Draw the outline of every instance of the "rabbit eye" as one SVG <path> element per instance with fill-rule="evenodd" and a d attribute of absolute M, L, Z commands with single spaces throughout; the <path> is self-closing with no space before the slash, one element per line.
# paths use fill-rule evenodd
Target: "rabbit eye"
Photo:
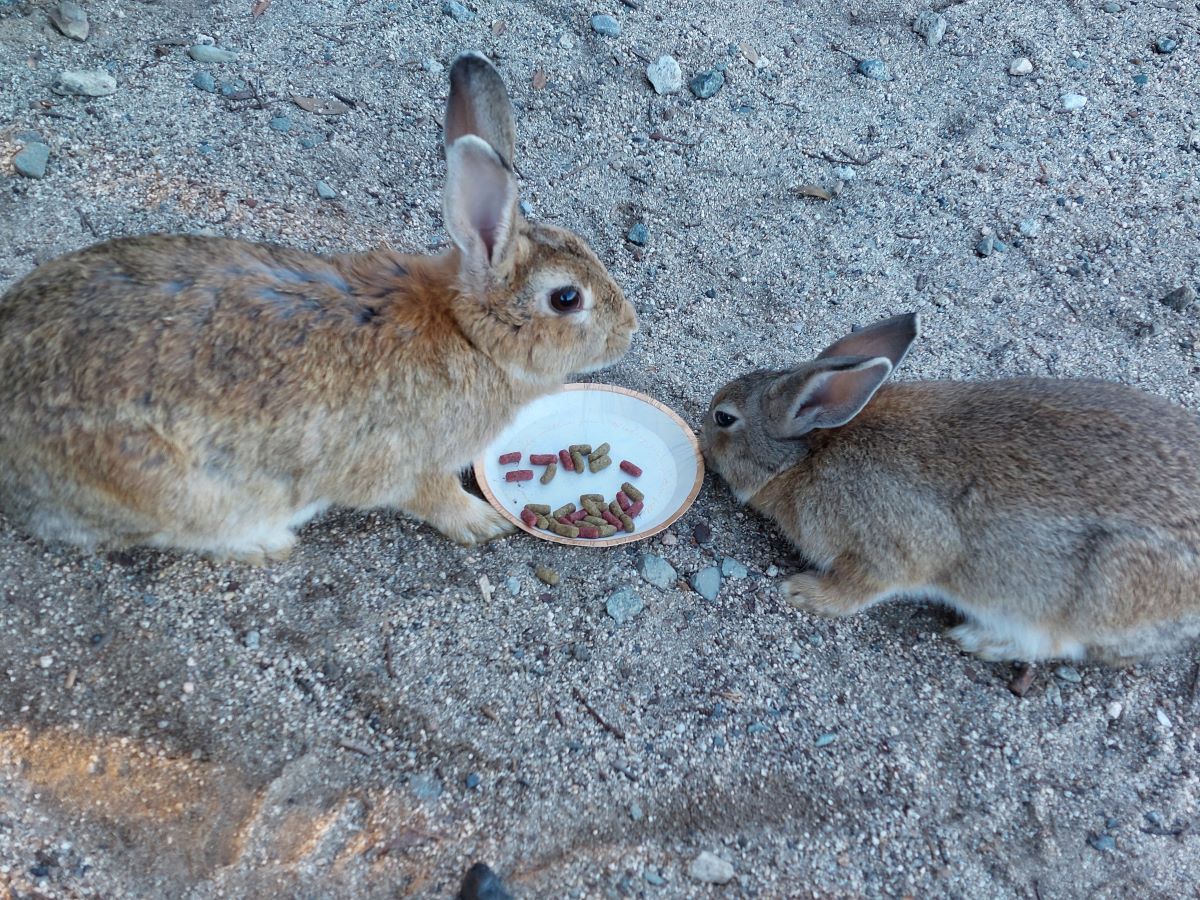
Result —
<path fill-rule="evenodd" d="M 720 427 L 726 428 L 732 425 L 737 421 L 736 417 L 722 410 L 716 410 L 713 415 L 715 423 Z"/>
<path fill-rule="evenodd" d="M 549 300 L 551 308 L 560 313 L 568 313 L 576 311 L 582 308 L 583 298 L 582 293 L 572 285 L 552 291 Z"/>

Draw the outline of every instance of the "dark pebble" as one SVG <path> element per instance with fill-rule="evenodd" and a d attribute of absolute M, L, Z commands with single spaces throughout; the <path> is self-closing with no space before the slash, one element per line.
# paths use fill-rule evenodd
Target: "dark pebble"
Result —
<path fill-rule="evenodd" d="M 482 780 L 482 776 L 477 773 L 472 772 L 467 775 L 465 780 L 465 784 L 468 789 L 472 790 L 478 787 Z"/>
<path fill-rule="evenodd" d="M 710 544 L 712 540 L 712 528 L 706 523 L 701 522 L 696 525 L 693 530 L 693 536 L 697 544 L 704 545 Z"/>
<path fill-rule="evenodd" d="M 689 82 L 689 89 L 699 99 L 706 99 L 712 97 L 724 86 L 725 78 L 723 71 L 716 69 L 710 69 L 696 75 Z"/>
<path fill-rule="evenodd" d="M 512 896 L 506 891 L 501 880 L 486 864 L 476 863 L 466 873 L 457 896 L 457 900 L 512 900 Z"/>

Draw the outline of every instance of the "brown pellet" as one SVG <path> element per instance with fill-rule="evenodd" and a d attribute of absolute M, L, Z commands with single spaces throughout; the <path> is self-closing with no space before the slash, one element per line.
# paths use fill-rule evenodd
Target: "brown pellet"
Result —
<path fill-rule="evenodd" d="M 611 463 L 611 458 L 607 455 L 596 458 L 589 457 L 588 468 L 591 473 L 596 473 L 608 467 Z"/>
<path fill-rule="evenodd" d="M 499 460 L 499 464 L 504 465 L 514 464 L 521 461 L 522 456 L 522 452 L 511 452 L 500 455 Z"/>
<path fill-rule="evenodd" d="M 552 512 L 551 516 L 556 519 L 560 517 L 568 515 L 576 511 L 576 506 L 572 503 L 567 503 Z"/>
<path fill-rule="evenodd" d="M 524 509 L 542 516 L 547 516 L 550 514 L 551 510 L 550 506 L 545 504 L 529 503 L 524 506 Z"/>
<path fill-rule="evenodd" d="M 608 524 L 605 519 L 597 516 L 587 515 L 582 521 L 590 525 L 599 526 Z"/>
<path fill-rule="evenodd" d="M 535 569 L 534 573 L 537 578 L 544 583 L 551 586 L 557 585 L 560 579 L 558 573 L 554 570 L 548 567 L 539 565 Z"/>
<path fill-rule="evenodd" d="M 605 500 L 604 496 L 600 494 L 584 494 L 579 497 L 582 504 L 590 501 L 599 504 L 604 504 Z"/>
<path fill-rule="evenodd" d="M 644 494 L 637 488 L 628 482 L 622 483 L 622 489 L 627 496 L 633 501 L 635 502 L 644 500 Z"/>
<path fill-rule="evenodd" d="M 553 480 L 557 472 L 557 463 L 551 462 L 546 467 L 539 481 L 543 485 L 548 484 Z"/>
<path fill-rule="evenodd" d="M 601 538 L 611 537 L 616 531 L 616 527 L 607 523 L 597 528 L 597 529 Z"/>
<path fill-rule="evenodd" d="M 577 538 L 580 532 L 579 528 L 573 525 L 565 525 L 561 523 L 553 523 L 550 529 L 560 536 L 568 538 Z"/>
<path fill-rule="evenodd" d="M 605 442 L 588 454 L 590 459 L 598 459 L 608 454 L 611 448 L 609 443 Z"/>
<path fill-rule="evenodd" d="M 590 516 L 599 516 L 601 512 L 601 507 L 593 501 L 583 501 L 582 506 Z"/>
<path fill-rule="evenodd" d="M 635 525 L 632 519 L 628 515 L 622 514 L 620 518 L 624 532 L 633 533 L 635 529 Z"/>
<path fill-rule="evenodd" d="M 548 454 L 531 454 L 529 457 L 530 464 L 537 465 L 548 465 L 557 461 L 559 457 L 554 453 Z"/>
<path fill-rule="evenodd" d="M 549 529 L 550 525 L 550 521 L 547 517 L 543 516 L 537 516 L 537 527 L 544 530 Z"/>
<path fill-rule="evenodd" d="M 573 454 L 577 452 L 584 454 L 589 454 L 592 452 L 592 448 L 590 444 L 575 444 L 568 447 L 569 452 Z"/>
<path fill-rule="evenodd" d="M 585 467 L 583 455 L 580 451 L 572 451 L 570 455 L 571 457 L 573 469 L 576 473 L 581 474 L 585 471 Z"/>
<path fill-rule="evenodd" d="M 611 513 L 619 517 L 625 512 L 616 499 L 609 504 L 609 509 Z"/>

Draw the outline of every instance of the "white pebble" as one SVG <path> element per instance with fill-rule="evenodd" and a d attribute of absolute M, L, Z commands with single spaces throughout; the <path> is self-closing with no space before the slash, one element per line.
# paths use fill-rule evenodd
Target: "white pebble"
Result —
<path fill-rule="evenodd" d="M 1123 704 L 1117 701 L 1115 701 L 1108 704 L 1106 711 L 1108 718 L 1114 720 L 1119 719 L 1123 712 Z"/>
<path fill-rule="evenodd" d="M 50 668 L 53 664 L 53 657 L 50 655 L 45 655 L 39 658 L 39 664 L 41 668 L 46 669 Z"/>
<path fill-rule="evenodd" d="M 1024 57 L 1014 59 L 1010 64 L 1009 74 L 1013 76 L 1023 76 L 1031 74 L 1033 70 L 1033 64 L 1028 58 Z"/>
<path fill-rule="evenodd" d="M 1083 108 L 1087 102 L 1087 98 L 1082 95 L 1074 93 L 1064 93 L 1060 98 L 1063 109 L 1067 111 L 1075 111 Z"/>
<path fill-rule="evenodd" d="M 1161 724 L 1166 728 L 1171 728 L 1172 723 L 1170 719 L 1164 711 L 1161 708 L 1156 710 L 1156 716 L 1160 724 Z"/>

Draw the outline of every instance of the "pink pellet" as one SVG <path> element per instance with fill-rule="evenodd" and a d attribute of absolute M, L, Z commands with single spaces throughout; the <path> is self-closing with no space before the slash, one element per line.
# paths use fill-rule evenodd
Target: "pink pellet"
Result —
<path fill-rule="evenodd" d="M 643 475 L 643 470 L 633 463 L 627 460 L 622 460 L 619 465 L 619 468 L 623 471 L 635 477 Z"/>
<path fill-rule="evenodd" d="M 627 512 L 632 505 L 632 502 L 628 496 L 622 491 L 617 491 L 616 498 L 618 503 L 622 510 Z"/>
<path fill-rule="evenodd" d="M 558 517 L 557 522 L 563 525 L 574 525 L 571 515 L 566 515 Z"/>
<path fill-rule="evenodd" d="M 507 482 L 519 482 L 532 480 L 534 474 L 532 469 L 521 469 L 508 472 L 504 475 Z"/>
<path fill-rule="evenodd" d="M 520 517 L 525 524 L 532 527 L 536 526 L 538 517 L 535 513 L 527 509 L 523 509 L 520 514 Z"/>
<path fill-rule="evenodd" d="M 521 462 L 522 452 L 511 452 L 500 455 L 499 462 L 502 465 L 507 465 Z"/>
<path fill-rule="evenodd" d="M 588 515 L 588 511 L 585 509 L 579 509 L 568 516 L 572 524 L 579 522 Z"/>
<path fill-rule="evenodd" d="M 567 471 L 574 471 L 574 463 L 568 450 L 564 449 L 558 452 L 558 454 L 561 466 Z"/>
<path fill-rule="evenodd" d="M 611 525 L 619 529 L 622 525 L 621 521 L 607 509 L 603 509 L 602 512 L 602 518 Z"/>
<path fill-rule="evenodd" d="M 579 533 L 579 537 L 594 539 L 600 536 L 599 530 L 597 526 L 587 525 L 578 525 Z"/>
<path fill-rule="evenodd" d="M 537 465 L 546 465 L 558 461 L 558 456 L 553 453 L 548 454 L 531 454 L 529 458 L 530 464 Z"/>
<path fill-rule="evenodd" d="M 631 519 L 635 518 L 643 509 L 643 501 L 639 501 L 634 503 L 625 510 L 628 517 Z"/>

